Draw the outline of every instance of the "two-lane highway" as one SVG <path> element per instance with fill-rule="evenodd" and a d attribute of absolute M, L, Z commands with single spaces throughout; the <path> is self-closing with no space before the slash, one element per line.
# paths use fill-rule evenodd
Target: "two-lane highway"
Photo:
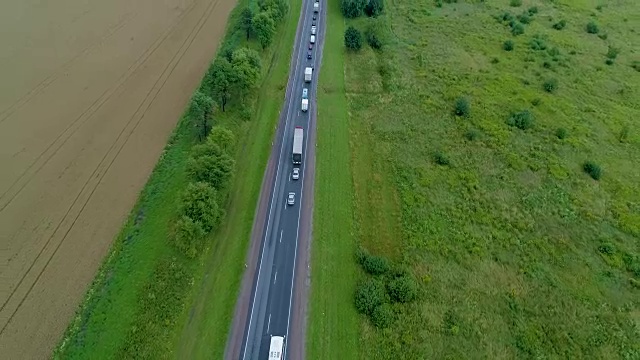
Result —
<path fill-rule="evenodd" d="M 320 29 L 324 24 L 324 0 L 320 2 L 320 12 L 314 13 L 314 0 L 302 0 L 302 11 L 293 52 L 292 66 L 283 109 L 280 120 L 284 127 L 273 150 L 278 152 L 275 176 L 271 184 L 266 219 L 263 229 L 262 241 L 257 270 L 252 289 L 249 311 L 243 336 L 240 360 L 267 359 L 271 336 L 285 336 L 285 358 L 289 358 L 286 351 L 290 346 L 288 341 L 291 324 L 296 262 L 298 251 L 303 193 L 314 189 L 305 189 L 305 163 L 309 141 L 310 131 L 314 130 L 309 121 L 315 110 L 315 96 L 317 85 L 317 72 L 323 41 L 319 36 L 324 32 Z M 292 162 L 293 134 L 296 126 L 304 128 L 304 135 L 302 164 L 296 166 Z M 302 112 L 301 107 L 303 88 L 308 88 L 310 107 L 308 112 Z M 304 70 L 307 66 L 315 69 L 310 83 L 304 81 Z M 312 23 L 316 25 L 316 43 L 309 49 Z M 295 205 L 287 205 L 287 195 L 291 192 L 295 193 Z M 294 166 L 300 168 L 300 177 L 297 181 L 291 177 Z M 308 59 L 308 51 L 312 52 L 312 58 Z"/>

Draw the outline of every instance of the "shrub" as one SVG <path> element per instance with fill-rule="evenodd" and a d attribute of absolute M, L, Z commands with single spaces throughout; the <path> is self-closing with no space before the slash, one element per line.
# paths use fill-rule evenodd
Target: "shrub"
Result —
<path fill-rule="evenodd" d="M 640 72 L 640 61 L 635 60 L 635 61 L 632 62 L 631 67 L 635 69 L 636 71 Z"/>
<path fill-rule="evenodd" d="M 369 16 L 370 17 L 375 17 L 379 15 L 383 12 L 384 8 L 384 4 L 383 0 L 369 0 L 367 4 L 364 9 L 365 14 Z"/>
<path fill-rule="evenodd" d="M 621 130 L 618 137 L 619 142 L 623 143 L 627 141 L 628 141 L 630 130 L 630 129 L 629 125 L 624 125 Z"/>
<path fill-rule="evenodd" d="M 559 139 L 564 139 L 567 137 L 568 133 L 566 129 L 562 128 L 558 128 L 555 133 L 556 137 Z"/>
<path fill-rule="evenodd" d="M 413 301 L 417 296 L 418 290 L 417 285 L 414 279 L 409 275 L 405 275 L 396 278 L 390 281 L 388 285 L 388 292 L 390 297 L 393 301 L 403 303 L 407 303 Z"/>
<path fill-rule="evenodd" d="M 522 0 L 510 0 L 510 6 L 514 7 L 518 7 L 522 5 Z"/>
<path fill-rule="evenodd" d="M 597 24 L 595 22 L 591 21 L 586 26 L 586 31 L 591 34 L 596 34 L 599 32 L 599 28 Z"/>
<path fill-rule="evenodd" d="M 512 33 L 514 36 L 518 36 L 519 35 L 524 34 L 524 27 L 522 24 L 518 23 L 517 23 L 512 26 Z"/>
<path fill-rule="evenodd" d="M 609 255 L 613 255 L 616 251 L 616 249 L 614 245 L 608 242 L 604 242 L 606 243 L 602 243 L 598 248 L 598 251 L 602 254 Z"/>
<path fill-rule="evenodd" d="M 547 46 L 545 40 L 541 37 L 537 35 L 530 41 L 530 45 L 531 49 L 536 50 L 543 50 L 547 49 Z"/>
<path fill-rule="evenodd" d="M 360 16 L 363 14 L 364 10 L 368 3 L 367 0 L 341 0 L 341 11 L 343 15 L 347 18 L 355 18 Z"/>
<path fill-rule="evenodd" d="M 561 30 L 565 28 L 566 24 L 566 21 L 564 20 L 560 20 L 559 22 L 555 23 L 552 27 L 557 30 Z"/>
<path fill-rule="evenodd" d="M 533 15 L 538 13 L 538 10 L 537 6 L 533 6 L 528 9 L 528 11 L 529 15 Z"/>
<path fill-rule="evenodd" d="M 505 22 L 510 23 L 515 20 L 513 15 L 512 14 L 508 12 L 504 12 L 500 18 L 502 22 Z"/>
<path fill-rule="evenodd" d="M 436 7 L 440 8 L 444 5 L 443 4 L 442 0 L 435 0 L 435 5 Z"/>
<path fill-rule="evenodd" d="M 552 63 L 550 61 L 546 61 L 546 59 L 543 63 L 543 67 L 547 69 L 553 68 L 552 67 Z"/>
<path fill-rule="evenodd" d="M 547 79 L 543 84 L 543 88 L 546 92 L 551 93 L 555 92 L 556 91 L 558 86 L 558 82 L 557 79 L 553 78 L 551 79 Z"/>
<path fill-rule="evenodd" d="M 389 304 L 384 303 L 377 306 L 373 311 L 370 318 L 374 326 L 381 329 L 389 327 L 393 320 L 393 310 Z"/>
<path fill-rule="evenodd" d="M 602 170 L 600 166 L 594 162 L 590 161 L 586 161 L 583 165 L 583 170 L 595 180 L 599 180 L 601 178 L 602 174 Z"/>
<path fill-rule="evenodd" d="M 439 151 L 437 151 L 434 155 L 434 159 L 435 163 L 439 165 L 446 166 L 450 165 L 450 161 L 447 156 L 443 153 Z"/>
<path fill-rule="evenodd" d="M 470 115 L 470 106 L 469 102 L 466 98 L 462 97 L 460 97 L 456 99 L 454 106 L 454 114 L 457 116 L 464 116 L 466 117 Z"/>
<path fill-rule="evenodd" d="M 532 128 L 534 124 L 534 118 L 529 110 L 522 110 L 524 111 L 517 112 L 512 114 L 507 121 L 507 124 L 511 126 L 516 127 L 522 130 L 526 130 Z"/>
<path fill-rule="evenodd" d="M 221 150 L 228 151 L 232 149 L 235 143 L 235 138 L 233 134 L 230 130 L 225 128 L 221 126 L 216 126 L 211 129 L 210 135 L 208 136 L 208 140 L 217 145 Z"/>
<path fill-rule="evenodd" d="M 523 24 L 529 24 L 532 20 L 529 14 L 530 13 L 525 12 L 518 16 L 518 20 Z"/>
<path fill-rule="evenodd" d="M 370 27 L 366 32 L 366 36 L 367 42 L 371 48 L 372 48 L 376 50 L 380 50 L 383 46 L 382 42 L 378 36 L 374 27 Z"/>
<path fill-rule="evenodd" d="M 598 34 L 598 37 L 602 40 L 607 40 L 608 36 L 608 34 L 606 33 L 602 33 Z"/>
<path fill-rule="evenodd" d="M 531 101 L 531 102 L 533 106 L 539 106 L 542 102 L 543 101 L 539 98 L 536 98 Z"/>
<path fill-rule="evenodd" d="M 386 301 L 384 286 L 378 279 L 370 279 L 363 282 L 357 287 L 355 294 L 355 306 L 358 312 L 368 315 L 372 315 L 375 308 Z"/>
<path fill-rule="evenodd" d="M 378 256 L 370 255 L 366 255 L 362 260 L 361 264 L 364 270 L 368 273 L 372 275 L 381 275 L 387 272 L 390 268 L 389 263 L 386 258 Z"/>
<path fill-rule="evenodd" d="M 471 129 L 465 133 L 465 138 L 470 141 L 474 141 L 478 139 L 480 137 L 480 133 L 478 130 L 474 129 Z"/>
<path fill-rule="evenodd" d="M 490 64 L 497 64 L 499 63 L 499 59 L 495 57 L 493 57 L 490 62 L 492 63 Z"/>
<path fill-rule="evenodd" d="M 187 172 L 194 181 L 205 182 L 217 189 L 222 189 L 226 184 L 233 172 L 235 164 L 235 160 L 226 153 L 222 152 L 217 156 L 208 156 L 191 157 L 187 162 Z"/>
<path fill-rule="evenodd" d="M 610 46 L 609 45 L 607 55 L 606 53 L 607 58 L 614 60 L 617 58 L 619 51 L 617 48 Z"/>
<path fill-rule="evenodd" d="M 362 46 L 362 36 L 361 32 L 352 26 L 350 26 L 346 29 L 344 37 L 345 45 L 348 49 L 353 50 L 360 50 Z"/>
<path fill-rule="evenodd" d="M 614 60 L 609 58 L 608 57 L 605 61 L 605 64 L 608 65 L 612 65 L 614 64 Z"/>
<path fill-rule="evenodd" d="M 512 51 L 514 48 L 514 42 L 512 40 L 508 40 L 503 43 L 503 49 L 507 51 Z"/>
<path fill-rule="evenodd" d="M 182 216 L 176 225 L 175 238 L 176 247 L 189 258 L 195 258 L 200 252 L 202 250 L 203 240 L 206 234 L 200 222 L 196 222 L 187 216 Z"/>
<path fill-rule="evenodd" d="M 195 222 L 199 222 L 205 232 L 209 232 L 216 224 L 220 217 L 221 213 L 216 200 L 216 191 L 212 186 L 204 182 L 189 183 L 182 196 L 180 206 L 180 211 L 181 215 L 189 217 Z"/>

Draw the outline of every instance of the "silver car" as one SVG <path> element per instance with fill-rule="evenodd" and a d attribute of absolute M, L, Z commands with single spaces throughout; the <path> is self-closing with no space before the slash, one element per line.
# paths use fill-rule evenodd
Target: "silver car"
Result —
<path fill-rule="evenodd" d="M 292 178 L 293 180 L 297 180 L 299 179 L 300 171 L 299 173 L 300 169 L 298 168 L 294 168 L 292 174 Z"/>
<path fill-rule="evenodd" d="M 303 99 L 307 99 L 308 97 L 308 90 L 307 88 L 303 88 L 302 97 Z"/>
<path fill-rule="evenodd" d="M 287 204 L 291 206 L 295 204 L 295 193 L 293 192 L 288 193 Z"/>

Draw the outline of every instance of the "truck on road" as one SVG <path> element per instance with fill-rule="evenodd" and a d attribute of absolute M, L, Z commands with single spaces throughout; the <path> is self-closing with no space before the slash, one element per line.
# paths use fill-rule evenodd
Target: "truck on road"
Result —
<path fill-rule="evenodd" d="M 307 82 L 311 82 L 312 79 L 313 69 L 312 67 L 307 67 L 305 68 L 304 77 L 304 81 Z"/>
<path fill-rule="evenodd" d="M 309 104 L 309 100 L 307 99 L 302 99 L 301 108 L 302 111 L 305 112 L 308 110 Z"/>
<path fill-rule="evenodd" d="M 301 164 L 302 160 L 303 140 L 303 128 L 297 125 L 294 130 L 294 140 L 293 145 L 292 160 L 293 164 Z"/>
<path fill-rule="evenodd" d="M 313 9 L 314 7 L 314 13 L 318 13 L 319 11 L 319 2 L 314 2 Z"/>
<path fill-rule="evenodd" d="M 271 336 L 271 341 L 269 351 L 269 355 L 268 359 L 271 360 L 282 360 L 283 358 L 284 337 L 280 336 Z"/>

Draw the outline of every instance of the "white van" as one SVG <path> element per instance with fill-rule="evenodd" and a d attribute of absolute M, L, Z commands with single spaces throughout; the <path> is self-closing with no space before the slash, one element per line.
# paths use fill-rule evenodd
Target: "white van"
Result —
<path fill-rule="evenodd" d="M 311 34 L 314 35 L 316 34 L 316 26 L 312 26 L 311 29 Z"/>
<path fill-rule="evenodd" d="M 310 38 L 310 43 L 313 44 L 314 44 L 316 39 L 315 35 L 311 35 Z"/>

